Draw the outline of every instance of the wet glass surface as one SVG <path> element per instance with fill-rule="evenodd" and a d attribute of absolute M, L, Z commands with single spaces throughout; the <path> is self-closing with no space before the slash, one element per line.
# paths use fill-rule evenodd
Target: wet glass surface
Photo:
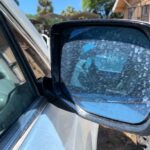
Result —
<path fill-rule="evenodd" d="M 136 29 L 119 27 L 87 27 L 73 30 L 69 32 L 68 36 L 62 50 L 61 73 L 62 81 L 75 102 L 84 109 L 89 112 L 102 116 L 109 118 L 126 122 L 134 123 L 138 123 L 144 120 L 148 116 L 150 107 L 150 43 L 146 36 L 140 31 Z"/>

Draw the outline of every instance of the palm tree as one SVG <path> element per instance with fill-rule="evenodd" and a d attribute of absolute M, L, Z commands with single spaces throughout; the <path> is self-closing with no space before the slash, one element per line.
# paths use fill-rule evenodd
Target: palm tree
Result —
<path fill-rule="evenodd" d="M 45 15 L 49 13 L 53 13 L 53 9 L 52 2 L 49 0 L 38 0 L 39 4 L 38 8 L 37 9 L 38 14 L 41 15 Z"/>
<path fill-rule="evenodd" d="M 64 18 L 60 15 L 54 14 L 53 11 L 54 9 L 53 8 L 52 1 L 50 0 L 38 0 L 39 4 L 39 6 L 37 8 L 36 22 L 37 21 L 41 23 L 37 25 L 39 27 L 37 27 L 40 32 L 47 34 L 49 34 L 49 28 L 54 24 L 60 22 L 62 22 Z"/>

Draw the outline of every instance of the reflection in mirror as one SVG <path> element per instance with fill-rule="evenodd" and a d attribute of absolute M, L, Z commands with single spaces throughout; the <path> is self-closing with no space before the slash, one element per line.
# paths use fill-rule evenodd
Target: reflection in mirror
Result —
<path fill-rule="evenodd" d="M 144 121 L 148 115 L 150 110 L 150 44 L 149 40 L 145 34 L 141 31 L 137 29 L 125 27 L 113 27 L 101 26 L 99 27 L 84 27 L 68 30 L 63 33 L 64 44 L 62 49 L 61 68 L 61 77 L 62 81 L 70 94 L 72 98 L 80 107 L 86 111 L 100 116 L 109 118 L 121 121 L 135 124 Z"/>

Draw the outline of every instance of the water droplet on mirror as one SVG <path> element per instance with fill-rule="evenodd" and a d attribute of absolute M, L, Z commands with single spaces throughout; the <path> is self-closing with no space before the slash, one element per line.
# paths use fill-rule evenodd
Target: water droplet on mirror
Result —
<path fill-rule="evenodd" d="M 138 62 L 142 62 L 142 59 L 138 57 L 137 60 Z"/>
<path fill-rule="evenodd" d="M 149 97 L 148 96 L 144 96 L 143 98 L 143 102 L 147 102 L 149 99 Z"/>
<path fill-rule="evenodd" d="M 135 53 L 138 53 L 138 50 L 140 49 L 136 48 L 135 49 Z"/>
<path fill-rule="evenodd" d="M 148 107 L 150 107 L 150 102 L 147 102 L 146 105 Z"/>

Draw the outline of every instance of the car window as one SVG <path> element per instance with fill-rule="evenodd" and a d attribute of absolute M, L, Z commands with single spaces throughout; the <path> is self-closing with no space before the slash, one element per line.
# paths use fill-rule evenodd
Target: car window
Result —
<path fill-rule="evenodd" d="M 19 32 L 15 29 L 11 23 L 10 24 L 10 25 L 12 29 L 13 33 L 25 55 L 30 65 L 31 69 L 32 69 L 34 74 L 37 79 L 45 76 L 49 76 L 50 74 L 50 70 L 46 65 L 41 58 L 41 56 L 36 52 L 35 48 L 32 47 Z"/>
<path fill-rule="evenodd" d="M 2 26 L 0 24 L 0 135 L 6 130 L 7 130 L 12 123 L 21 115 L 34 100 L 37 96 L 37 95 L 34 89 L 28 80 L 26 80 L 23 72 L 20 68 L 11 48 L 9 42 L 6 38 L 3 32 Z"/>

